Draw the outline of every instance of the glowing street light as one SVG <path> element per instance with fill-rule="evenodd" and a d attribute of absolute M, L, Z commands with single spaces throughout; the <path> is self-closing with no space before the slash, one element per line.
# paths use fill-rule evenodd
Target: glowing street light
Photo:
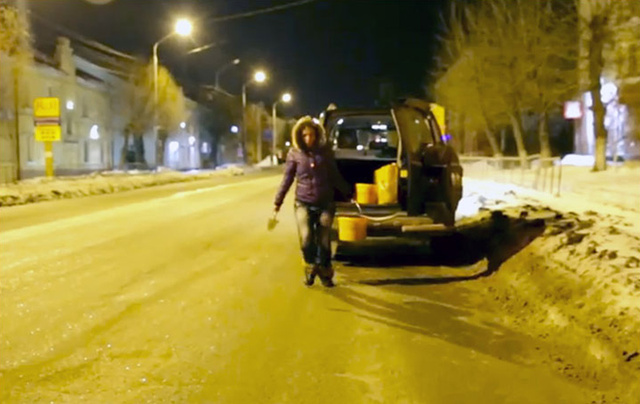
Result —
<path fill-rule="evenodd" d="M 244 83 L 242 87 L 242 107 L 243 117 L 241 139 L 241 147 L 243 155 L 243 159 L 246 163 L 246 152 L 245 148 L 246 138 L 246 125 L 247 127 L 246 118 L 246 113 L 247 95 L 246 93 L 248 85 L 254 82 L 257 83 L 262 83 L 266 81 L 267 77 L 266 72 L 259 70 L 254 73 L 252 77 L 249 81 Z"/>
<path fill-rule="evenodd" d="M 288 103 L 292 102 L 292 96 L 289 92 L 282 94 L 281 99 L 273 103 L 272 108 L 272 165 L 277 165 L 276 148 L 276 143 L 277 145 L 276 138 L 277 132 L 276 128 L 277 118 L 276 112 L 277 106 L 279 102 Z"/>
<path fill-rule="evenodd" d="M 184 18 L 181 18 L 176 21 L 173 31 L 154 43 L 153 48 L 153 62 L 154 104 L 154 130 L 157 139 L 157 120 L 158 98 L 158 48 L 160 44 L 175 35 L 178 35 L 184 37 L 191 35 L 193 27 L 190 21 Z"/>
<path fill-rule="evenodd" d="M 261 83 L 265 81 L 267 77 L 265 72 L 263 71 L 256 71 L 253 77 L 254 82 Z"/>
<path fill-rule="evenodd" d="M 185 37 L 191 35 L 193 28 L 192 23 L 188 20 L 184 18 L 182 18 L 177 20 L 174 28 L 174 32 L 179 35 Z"/>
<path fill-rule="evenodd" d="M 232 125 L 230 129 L 231 132 L 235 134 L 236 134 L 240 131 L 239 130 L 238 126 L 234 125 Z"/>

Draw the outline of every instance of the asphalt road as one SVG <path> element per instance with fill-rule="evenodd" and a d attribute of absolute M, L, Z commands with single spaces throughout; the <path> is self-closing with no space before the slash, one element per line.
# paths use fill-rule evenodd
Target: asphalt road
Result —
<path fill-rule="evenodd" d="M 375 279 L 473 272 L 474 266 L 451 269 L 436 267 L 368 267 L 337 265 L 337 288 L 304 287 L 290 194 L 279 225 L 272 233 L 265 229 L 279 177 L 259 176 L 214 183 L 205 181 L 182 188 L 176 187 L 0 209 L 0 398 L 2 403 L 565 403 L 590 403 L 594 393 L 535 363 L 541 343 L 487 321 L 470 303 L 468 288 L 457 282 L 411 285 L 376 283 Z"/>

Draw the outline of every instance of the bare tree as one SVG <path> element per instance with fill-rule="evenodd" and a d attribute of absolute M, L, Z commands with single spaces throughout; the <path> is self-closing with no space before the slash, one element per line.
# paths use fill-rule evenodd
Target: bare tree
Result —
<path fill-rule="evenodd" d="M 467 129 L 484 133 L 495 155 L 502 155 L 495 134 L 495 127 L 508 123 L 512 124 L 519 156 L 524 164 L 528 155 L 524 145 L 521 117 L 522 113 L 522 84 L 524 80 L 518 62 L 521 56 L 519 49 L 512 49 L 512 34 L 507 27 L 496 28 L 501 24 L 509 24 L 510 15 L 505 5 L 498 0 L 489 0 L 473 6 L 460 6 L 452 11 L 447 34 L 443 40 L 442 46 L 444 55 L 440 59 L 442 67 L 446 72 L 437 85 L 443 104 L 464 113 Z"/>
<path fill-rule="evenodd" d="M 481 132 L 485 133 L 493 154 L 499 156 L 501 153 L 491 126 L 496 123 L 495 116 L 491 116 L 492 102 L 491 97 L 496 92 L 486 88 L 494 83 L 485 79 L 485 71 L 484 61 L 474 56 L 471 40 L 466 28 L 466 9 L 458 7 L 454 2 L 451 9 L 447 35 L 442 40 L 442 53 L 439 58 L 440 66 L 444 72 L 437 81 L 435 91 L 438 102 L 446 107 L 450 111 L 450 116 L 457 116 L 450 123 L 450 127 L 460 135 L 469 136 L 473 133 Z"/>
<path fill-rule="evenodd" d="M 549 113 L 575 92 L 575 14 L 560 2 L 552 0 L 485 0 L 474 5 L 466 5 L 453 9 L 446 36 L 442 42 L 444 54 L 440 62 L 446 72 L 439 81 L 439 93 L 444 100 L 464 112 L 471 128 L 486 134 L 494 154 L 499 155 L 499 148 L 495 133 L 497 126 L 511 125 L 519 157 L 523 166 L 527 159 L 522 118 L 524 113 L 533 112 L 539 114 L 539 128 L 538 133 L 543 157 L 551 155 L 547 123 Z"/>
<path fill-rule="evenodd" d="M 25 73 L 33 61 L 33 53 L 31 45 L 31 36 L 24 1 L 18 1 L 14 7 L 4 2 L 0 2 L 0 64 L 3 68 L 0 68 L 0 112 L 8 105 L 13 105 L 13 134 L 12 138 L 15 164 L 15 177 L 18 181 L 21 177 L 19 113 L 26 99 L 25 95 L 29 83 L 24 78 Z"/>
<path fill-rule="evenodd" d="M 551 112 L 560 108 L 564 101 L 571 98 L 577 90 L 577 72 L 576 68 L 577 56 L 577 35 L 576 14 L 570 3 L 559 2 L 552 0 L 540 0 L 528 1 L 518 0 L 518 40 L 525 51 L 522 67 L 527 78 L 524 101 L 526 109 L 538 115 L 538 133 L 542 157 L 551 157 L 548 126 L 548 117 Z"/>
<path fill-rule="evenodd" d="M 594 130 L 596 143 L 594 171 L 601 171 L 606 170 L 606 150 L 608 133 L 604 124 L 605 108 L 601 100 L 601 80 L 605 65 L 604 58 L 604 51 L 606 44 L 613 40 L 609 26 L 609 20 L 613 5 L 612 0 L 577 0 L 581 28 L 580 32 L 581 40 L 587 41 L 586 69 L 588 78 L 586 85 L 591 97 L 594 116 Z"/>
<path fill-rule="evenodd" d="M 142 141 L 144 134 L 153 129 L 154 121 L 154 97 L 153 64 L 134 64 L 129 71 L 127 82 L 122 84 L 118 91 L 120 109 L 119 113 L 123 116 L 126 123 L 124 134 L 124 142 L 121 155 L 120 167 L 123 167 L 131 136 L 136 146 L 136 162 L 146 163 L 143 153 Z M 158 100 L 157 113 L 159 129 L 156 147 L 156 159 L 158 167 L 163 165 L 165 145 L 169 131 L 176 129 L 185 118 L 186 111 L 184 94 L 166 68 L 159 66 L 158 71 Z"/>

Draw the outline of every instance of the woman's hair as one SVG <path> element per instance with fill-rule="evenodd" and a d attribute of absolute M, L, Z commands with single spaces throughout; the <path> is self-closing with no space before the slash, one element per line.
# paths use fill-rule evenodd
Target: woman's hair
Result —
<path fill-rule="evenodd" d="M 294 126 L 292 130 L 292 142 L 294 147 L 298 149 L 304 150 L 308 149 L 302 138 L 302 133 L 304 129 L 308 127 L 314 129 L 316 136 L 316 145 L 323 145 L 325 142 L 325 135 L 324 128 L 315 120 L 311 116 L 307 116 L 298 120 Z"/>

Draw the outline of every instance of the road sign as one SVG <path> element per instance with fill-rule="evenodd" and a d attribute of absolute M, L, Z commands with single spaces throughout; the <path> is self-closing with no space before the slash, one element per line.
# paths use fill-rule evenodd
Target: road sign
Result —
<path fill-rule="evenodd" d="M 44 142 L 61 141 L 61 127 L 58 125 L 39 125 L 35 127 L 35 137 L 37 141 Z"/>
<path fill-rule="evenodd" d="M 60 102 L 58 98 L 52 97 L 42 97 L 34 99 L 34 116 L 36 119 L 41 118 L 56 118 L 60 117 Z"/>

